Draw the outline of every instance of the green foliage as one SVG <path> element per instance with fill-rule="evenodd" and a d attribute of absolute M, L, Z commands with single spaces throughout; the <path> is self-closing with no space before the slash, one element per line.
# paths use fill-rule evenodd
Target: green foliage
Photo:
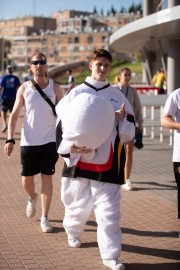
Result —
<path fill-rule="evenodd" d="M 96 6 L 94 6 L 93 10 L 93 14 L 98 14 Z"/>
<path fill-rule="evenodd" d="M 127 68 L 131 69 L 131 72 L 136 74 L 137 78 L 138 77 L 142 75 L 142 63 L 140 62 L 128 62 L 122 61 L 124 62 L 116 61 L 112 63 L 112 67 L 108 77 L 109 82 L 111 83 L 115 82 L 114 81 L 115 76 L 117 76 L 120 69 L 125 67 L 129 67 Z"/>
<path fill-rule="evenodd" d="M 115 9 L 113 5 L 111 7 L 111 15 L 112 13 L 114 17 L 115 16 L 117 12 Z"/>
<path fill-rule="evenodd" d="M 133 3 L 132 4 L 129 8 L 128 11 L 129 13 L 133 12 L 134 13 L 140 12 L 142 15 L 142 7 L 141 3 L 136 5 Z"/>
<path fill-rule="evenodd" d="M 74 72 L 74 75 L 76 83 L 77 84 L 83 83 L 86 77 L 91 75 L 91 72 L 88 67 L 88 63 L 87 65 L 84 70 L 85 71 L 80 72 L 82 73 L 76 72 Z"/>

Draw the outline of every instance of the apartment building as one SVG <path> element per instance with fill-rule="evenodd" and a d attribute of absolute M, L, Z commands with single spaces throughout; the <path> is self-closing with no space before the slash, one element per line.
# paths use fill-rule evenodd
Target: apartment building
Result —
<path fill-rule="evenodd" d="M 0 64 L 1 71 L 8 64 L 7 61 L 11 61 L 19 67 L 28 65 L 30 57 L 36 52 L 40 51 L 46 54 L 49 65 L 60 65 L 80 61 L 87 61 L 92 50 L 96 48 L 102 48 L 109 49 L 109 36 L 117 29 L 129 22 L 139 19 L 142 15 L 138 14 L 125 14 L 119 13 L 115 15 L 107 16 L 100 16 L 96 14 L 94 16 L 92 13 L 72 10 L 66 10 L 53 13 L 51 18 L 37 17 L 25 17 L 8 20 L 0 20 L 0 39 L 10 41 L 10 51 Z M 0 49 L 5 50 L 2 43 Z M 2 56 L 5 52 L 0 52 Z"/>
<path fill-rule="evenodd" d="M 44 46 L 44 34 L 53 34 L 56 30 L 56 20 L 53 18 L 33 17 L 27 16 L 29 17 L 25 17 L 8 20 L 0 20 L 0 37 L 2 41 L 1 54 L 3 56 L 0 64 L 3 71 L 5 67 L 11 61 L 14 65 L 21 66 L 27 65 L 29 57 L 34 53 L 38 51 L 42 50 L 42 46 Z M 4 45 L 9 41 L 10 45 L 7 52 L 7 47 Z M 51 46 L 51 41 L 50 44 Z"/>

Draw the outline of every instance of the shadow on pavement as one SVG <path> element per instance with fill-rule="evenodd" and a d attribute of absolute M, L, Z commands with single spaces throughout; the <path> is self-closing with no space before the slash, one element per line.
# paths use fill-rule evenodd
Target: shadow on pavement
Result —
<path fill-rule="evenodd" d="M 140 254 L 157 257 L 169 259 L 180 261 L 180 252 L 175 250 L 162 249 L 156 248 L 151 248 L 138 246 L 125 244 L 122 244 L 122 249 L 124 252 Z M 154 270 L 159 269 L 159 268 L 154 267 Z M 174 268 L 170 268 L 173 270 L 174 270 Z M 179 264 L 180 266 L 180 263 Z"/>

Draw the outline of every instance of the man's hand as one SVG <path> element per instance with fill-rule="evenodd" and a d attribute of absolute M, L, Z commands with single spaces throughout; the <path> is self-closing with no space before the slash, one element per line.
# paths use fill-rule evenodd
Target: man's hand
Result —
<path fill-rule="evenodd" d="M 125 115 L 125 104 L 123 103 L 120 108 L 120 109 L 115 112 L 116 117 L 120 120 L 123 120 Z"/>
<path fill-rule="evenodd" d="M 12 143 L 6 143 L 4 147 L 4 153 L 8 155 L 9 158 L 13 150 L 14 144 Z"/>
<path fill-rule="evenodd" d="M 71 147 L 71 153 L 79 153 L 77 154 L 91 153 L 93 150 L 89 148 L 84 147 L 86 146 L 82 147 L 78 147 L 73 144 Z"/>

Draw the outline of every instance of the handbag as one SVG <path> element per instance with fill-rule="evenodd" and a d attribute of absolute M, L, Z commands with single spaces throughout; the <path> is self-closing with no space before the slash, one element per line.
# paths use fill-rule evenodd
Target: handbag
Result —
<path fill-rule="evenodd" d="M 55 105 L 53 103 L 43 91 L 40 86 L 36 83 L 34 79 L 31 79 L 31 81 L 40 94 L 50 106 L 52 109 L 54 116 L 57 117 L 57 115 L 55 109 Z"/>
<path fill-rule="evenodd" d="M 142 142 L 143 138 L 142 131 L 137 128 L 136 127 L 136 131 L 134 141 L 134 146 L 139 149 L 142 149 L 144 145 L 143 144 L 143 140 Z"/>
<path fill-rule="evenodd" d="M 131 115 L 126 113 L 125 117 L 124 117 L 123 121 L 119 121 L 119 134 L 121 143 L 127 142 L 133 140 L 133 139 L 135 135 L 135 123 L 134 116 Z"/>

